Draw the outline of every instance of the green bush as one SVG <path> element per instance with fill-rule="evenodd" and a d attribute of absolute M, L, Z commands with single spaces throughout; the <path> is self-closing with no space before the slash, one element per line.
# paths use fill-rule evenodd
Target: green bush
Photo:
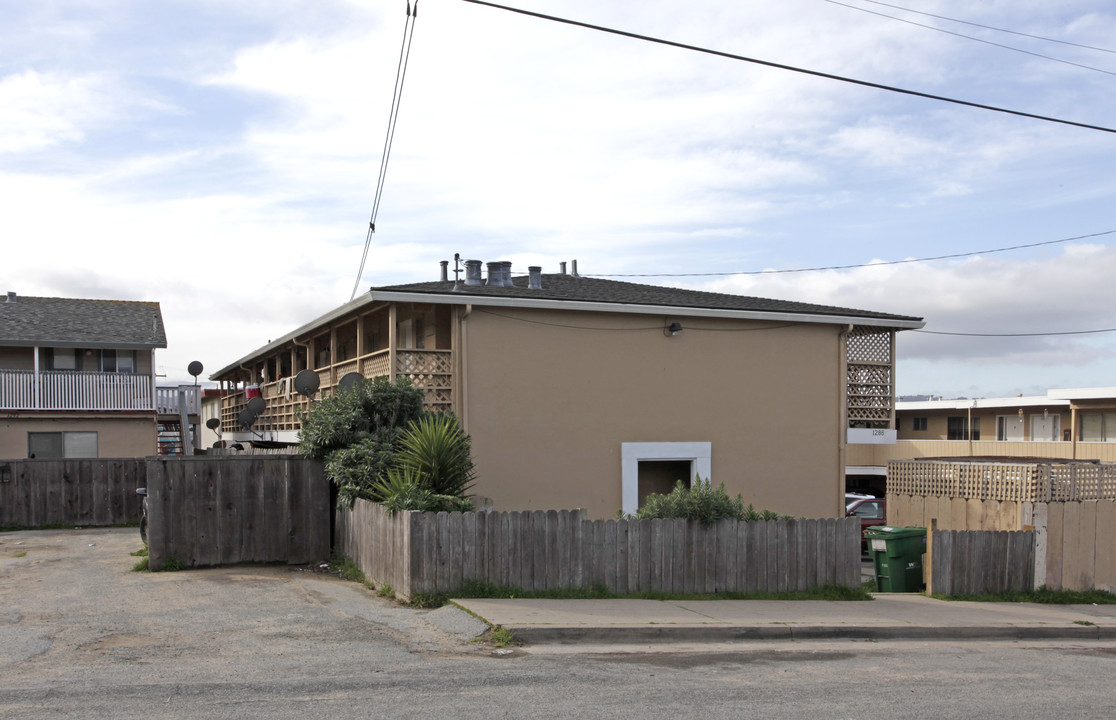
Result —
<path fill-rule="evenodd" d="M 741 493 L 732 498 L 725 490 L 723 483 L 714 488 L 709 479 L 702 480 L 698 475 L 692 487 L 688 487 L 680 480 L 669 494 L 651 494 L 644 499 L 644 503 L 633 516 L 637 519 L 668 518 L 678 518 L 697 521 L 707 528 L 722 519 L 734 519 L 742 521 L 772 520 L 783 517 L 770 510 L 757 511 L 752 504 L 745 505 Z"/>
<path fill-rule="evenodd" d="M 407 377 L 399 377 L 394 384 L 383 377 L 359 383 L 353 391 L 339 392 L 313 404 L 311 408 L 301 419 L 300 452 L 315 459 L 324 460 L 335 450 L 347 448 L 385 428 L 401 428 L 422 417 L 423 391 L 413 386 Z"/>
<path fill-rule="evenodd" d="M 428 486 L 413 468 L 405 467 L 395 467 L 388 471 L 387 475 L 379 480 L 372 490 L 372 499 L 382 504 L 389 514 L 404 510 L 423 512 L 436 512 L 469 511 L 473 509 L 473 503 L 469 499 L 454 495 L 438 493 Z"/>
<path fill-rule="evenodd" d="M 385 476 L 395 463 L 395 446 L 401 431 L 393 428 L 381 428 L 370 436 L 357 441 L 352 445 L 335 450 L 329 454 L 325 464 L 326 475 L 338 488 L 338 497 L 351 508 L 356 498 L 371 498 L 376 481 Z"/>

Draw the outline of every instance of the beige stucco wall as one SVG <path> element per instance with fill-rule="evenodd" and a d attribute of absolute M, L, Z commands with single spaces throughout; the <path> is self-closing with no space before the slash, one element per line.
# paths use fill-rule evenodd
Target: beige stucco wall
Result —
<path fill-rule="evenodd" d="M 154 455 L 156 451 L 156 425 L 153 415 L 128 416 L 99 418 L 67 416 L 5 417 L 0 420 L 0 459 L 22 459 L 28 456 L 28 432 L 94 431 L 98 433 L 98 457 L 141 457 Z"/>
<path fill-rule="evenodd" d="M 712 442 L 712 480 L 760 507 L 798 516 L 822 517 L 838 515 L 842 507 L 843 469 L 841 454 L 844 361 L 838 326 L 716 320 L 559 311 L 528 313 L 503 307 L 497 313 L 475 308 L 464 324 L 463 416 L 473 440 L 479 478 L 474 492 L 493 499 L 498 509 L 584 508 L 593 518 L 611 517 L 621 506 L 621 447 L 624 442 Z M 663 326 L 678 319 L 685 328 L 679 336 L 665 337 Z"/>

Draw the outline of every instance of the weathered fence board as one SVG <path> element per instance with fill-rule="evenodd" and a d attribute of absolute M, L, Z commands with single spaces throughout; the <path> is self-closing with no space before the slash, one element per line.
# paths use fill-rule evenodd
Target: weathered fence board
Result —
<path fill-rule="evenodd" d="M 114 525 L 139 521 L 142 513 L 142 498 L 134 492 L 146 484 L 146 462 L 144 458 L 100 458 L 73 460 L 0 460 L 0 527 L 24 527 L 29 528 L 66 524 L 82 526 Z"/>
<path fill-rule="evenodd" d="M 776 592 L 811 589 L 832 583 L 854 588 L 860 586 L 859 527 L 858 519 L 786 520 L 752 522 L 723 521 L 709 529 L 685 520 L 587 520 L 577 511 L 457 513 L 399 513 L 391 517 L 379 505 L 359 500 L 352 509 L 338 508 L 338 550 L 356 561 L 372 582 L 389 584 L 404 599 L 418 593 L 444 593 L 459 590 L 463 582 L 471 579 L 533 591 L 584 588 L 599 584 L 616 593 L 658 592 L 673 593 Z"/>
<path fill-rule="evenodd" d="M 1034 587 L 1034 559 L 1035 535 L 1033 531 L 977 531 L 939 530 L 932 532 L 932 551 L 931 586 L 935 594 L 950 595 L 993 594 L 1008 591 L 1028 591 Z"/>
<path fill-rule="evenodd" d="M 182 568 L 251 562 L 283 562 L 301 564 L 324 560 L 329 556 L 329 490 L 320 463 L 299 457 L 213 457 L 200 456 L 169 459 L 154 458 L 146 460 L 149 514 L 149 567 L 159 571 L 172 559 Z M 344 532 L 360 531 L 355 527 L 345 528 Z"/>

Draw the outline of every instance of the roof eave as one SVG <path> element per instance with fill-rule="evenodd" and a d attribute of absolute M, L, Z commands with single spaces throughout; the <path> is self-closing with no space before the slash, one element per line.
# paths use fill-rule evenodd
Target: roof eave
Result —
<path fill-rule="evenodd" d="M 667 305 L 651 305 L 597 302 L 544 298 L 503 297 L 486 295 L 456 294 L 388 291 L 373 289 L 370 294 L 374 300 L 386 302 L 418 302 L 539 309 L 563 309 L 593 312 L 603 312 L 719 318 L 782 321 L 842 325 L 852 324 L 860 326 L 886 327 L 900 330 L 921 328 L 926 325 L 922 319 L 881 318 L 853 315 L 785 312 L 754 310 L 735 310 Z"/>
<path fill-rule="evenodd" d="M 166 348 L 167 344 L 165 340 L 153 343 L 119 342 L 107 341 L 92 341 L 76 339 L 49 339 L 35 340 L 13 339 L 0 339 L 0 346 L 17 347 L 73 347 L 85 349 L 155 349 Z"/>

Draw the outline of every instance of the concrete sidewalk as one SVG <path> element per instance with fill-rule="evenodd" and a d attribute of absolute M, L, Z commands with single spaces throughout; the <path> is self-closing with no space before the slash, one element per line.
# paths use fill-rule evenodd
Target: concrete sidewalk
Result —
<path fill-rule="evenodd" d="M 1005 639 L 1093 639 L 1116 640 L 1116 605 L 1044 605 L 1028 603 L 986 603 L 941 601 L 918 594 L 877 594 L 872 602 L 731 600 L 713 601 L 486 599 L 453 600 L 455 604 L 494 625 L 502 625 L 526 643 L 582 642 L 595 643 L 726 641 L 737 640 L 900 639 L 980 640 Z"/>

